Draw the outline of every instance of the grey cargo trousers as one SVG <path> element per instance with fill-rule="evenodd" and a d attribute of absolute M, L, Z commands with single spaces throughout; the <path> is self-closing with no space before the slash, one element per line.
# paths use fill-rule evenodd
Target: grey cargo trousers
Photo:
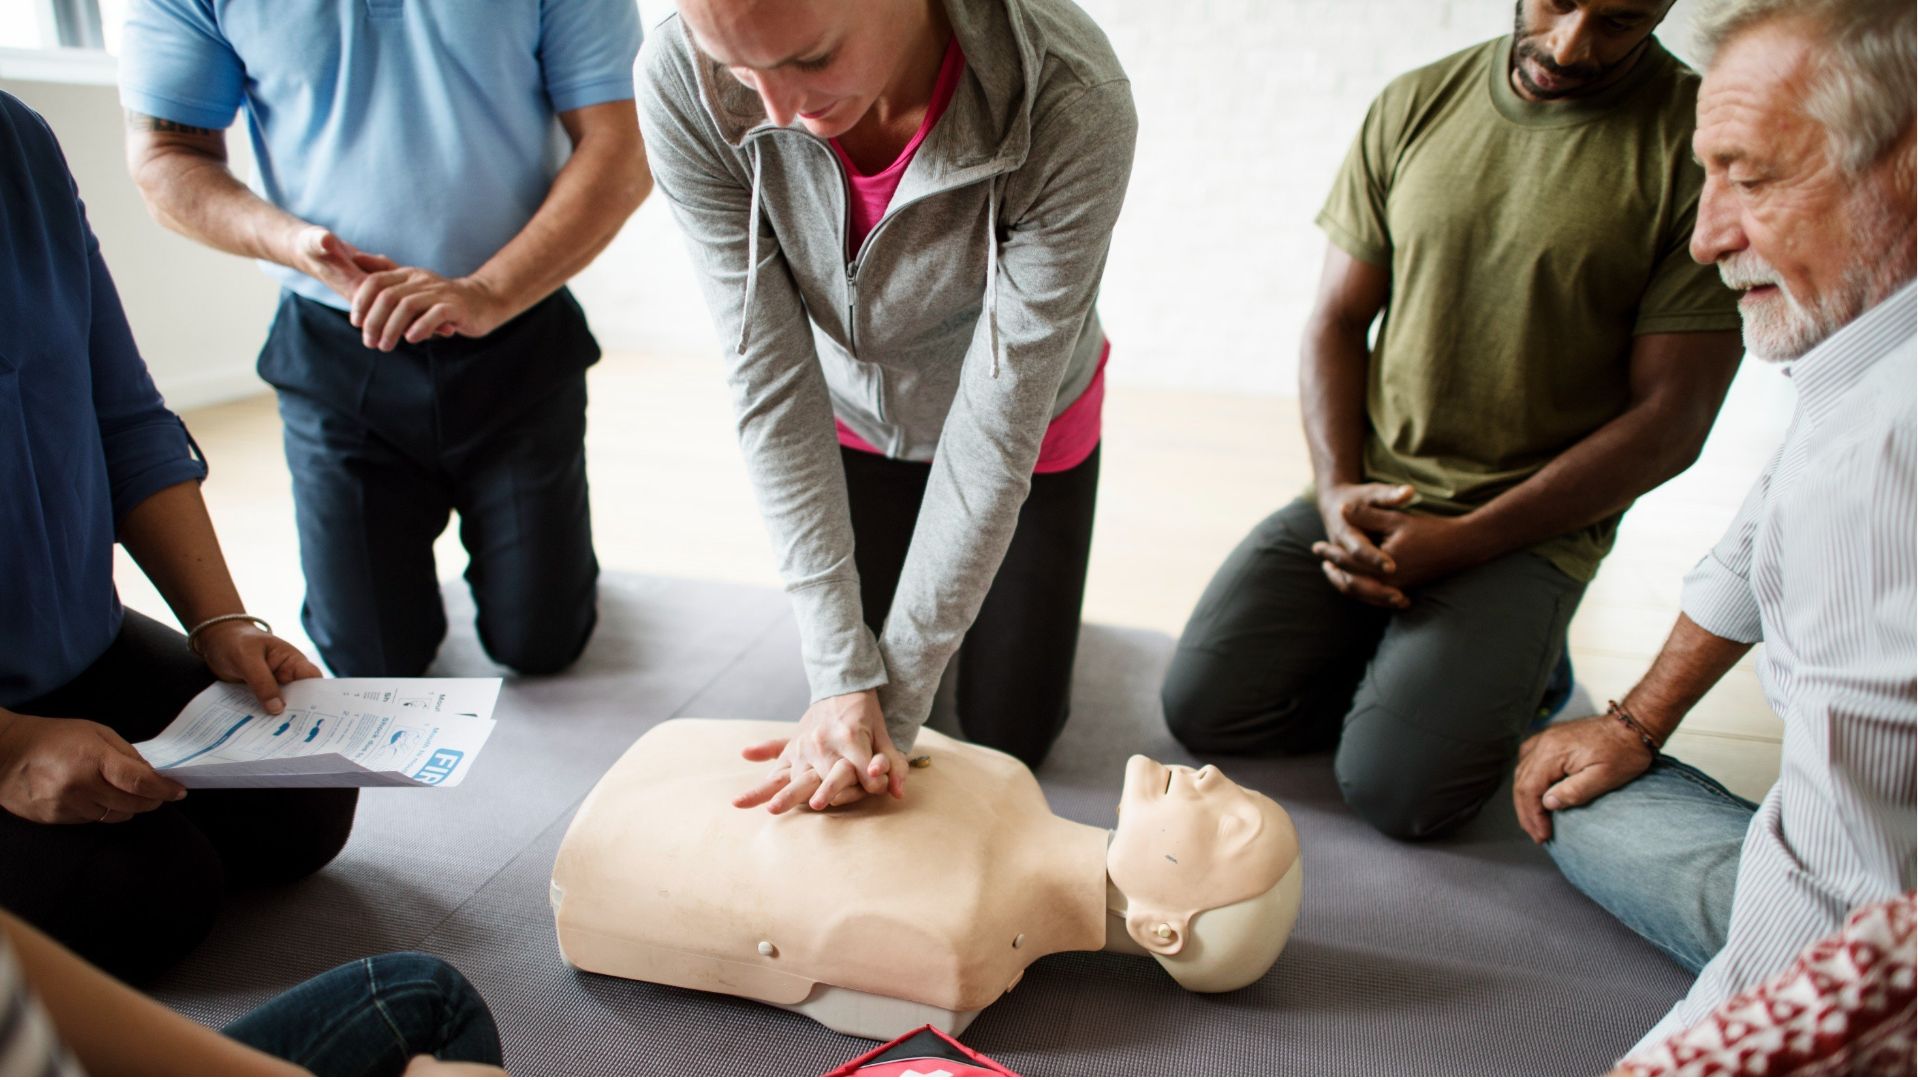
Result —
<path fill-rule="evenodd" d="M 1340 594 L 1326 579 L 1310 546 L 1326 537 L 1316 505 L 1302 498 L 1269 516 L 1239 545 L 1212 579 L 1182 634 L 1161 693 L 1170 731 L 1195 754 L 1291 754 L 1338 748 L 1333 765 L 1344 799 L 1358 814 L 1387 835 L 1415 840 L 1441 834 L 1472 818 L 1509 777 L 1518 747 L 1534 718 L 1584 586 L 1537 554 L 1516 552 L 1412 590 L 1406 612 L 1374 607 Z"/>

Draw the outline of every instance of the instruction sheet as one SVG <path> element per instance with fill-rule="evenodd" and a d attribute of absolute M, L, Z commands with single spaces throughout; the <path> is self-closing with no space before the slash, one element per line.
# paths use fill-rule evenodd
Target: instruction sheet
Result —
<path fill-rule="evenodd" d="M 401 787 L 452 787 L 462 782 L 493 728 L 492 710 L 502 684 L 499 678 L 450 679 L 304 679 L 283 686 L 284 712 L 269 715 L 243 684 L 217 682 L 197 696 L 161 734 L 134 747 L 156 770 L 190 788 Z"/>

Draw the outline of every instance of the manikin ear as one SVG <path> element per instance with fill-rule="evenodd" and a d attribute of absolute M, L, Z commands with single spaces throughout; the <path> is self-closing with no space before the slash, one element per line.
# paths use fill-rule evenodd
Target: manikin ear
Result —
<path fill-rule="evenodd" d="M 1130 937 L 1143 948 L 1153 953 L 1166 956 L 1177 955 L 1186 945 L 1188 917 L 1184 915 L 1170 915 L 1130 906 L 1126 918 L 1126 926 Z"/>

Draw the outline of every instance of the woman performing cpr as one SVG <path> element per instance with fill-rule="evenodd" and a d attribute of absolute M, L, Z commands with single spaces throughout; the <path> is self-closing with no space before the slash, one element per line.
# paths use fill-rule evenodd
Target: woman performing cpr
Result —
<path fill-rule="evenodd" d="M 1137 129 L 1129 85 L 1102 32 L 1069 0 L 681 0 L 678 14 L 648 38 L 637 71 L 643 128 L 658 188 L 674 208 L 726 351 L 742 447 L 797 617 L 812 701 L 792 739 L 749 748 L 773 770 L 737 804 L 821 809 L 904 788 L 906 758 L 950 658 L 960 652 L 956 705 L 965 736 L 1038 765 L 1066 721 L 1094 511 L 1106 339 L 1094 307 L 1112 230 L 1128 181 Z"/>

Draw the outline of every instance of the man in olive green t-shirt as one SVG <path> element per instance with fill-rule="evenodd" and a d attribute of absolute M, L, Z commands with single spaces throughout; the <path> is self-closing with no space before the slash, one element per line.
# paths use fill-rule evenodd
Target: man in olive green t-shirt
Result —
<path fill-rule="evenodd" d="M 1566 629 L 1630 502 L 1691 464 L 1706 436 L 1740 357 L 1736 296 L 1687 253 L 1702 177 L 1689 152 L 1698 79 L 1651 36 L 1672 0 L 1520 0 L 1513 33 L 1397 78 L 1375 100 L 1318 220 L 1330 239 L 1318 302 L 1302 342 L 1301 399 L 1316 488 L 1258 525 L 1215 576 L 1185 629 L 1162 692 L 1171 731 L 1196 753 L 1286 753 L 1339 745 L 1334 767 L 1347 803 L 1380 830 L 1406 839 L 1435 835 L 1471 818 L 1503 782 L 1563 651 Z M 1371 352 L 1367 331 L 1385 313 Z"/>

